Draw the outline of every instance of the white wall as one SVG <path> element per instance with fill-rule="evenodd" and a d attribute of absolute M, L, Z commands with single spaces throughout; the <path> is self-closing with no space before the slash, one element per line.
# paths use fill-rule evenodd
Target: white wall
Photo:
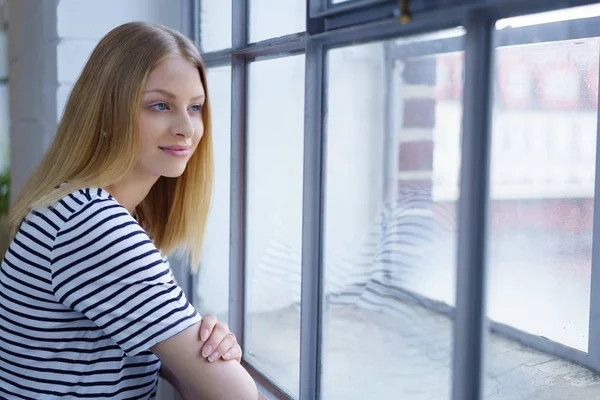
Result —
<path fill-rule="evenodd" d="M 160 23 L 176 29 L 180 29 L 181 23 L 180 2 L 176 1 L 152 0 L 129 0 L 125 1 L 117 0 L 100 1 L 60 0 L 57 10 L 57 35 L 60 41 L 56 47 L 57 57 L 58 88 L 56 96 L 57 100 L 57 116 L 61 114 L 72 86 L 79 75 L 87 59 L 100 38 L 113 28 L 124 23 L 137 20 L 155 23 Z"/>
<path fill-rule="evenodd" d="M 325 250 L 328 261 L 334 263 L 340 259 L 346 259 L 363 244 L 382 205 L 383 191 L 384 167 L 385 79 L 385 71 L 383 45 L 380 41 L 361 45 L 335 49 L 330 51 L 327 63 L 328 70 L 326 136 L 327 140 L 326 187 L 327 200 L 326 205 Z"/>
<path fill-rule="evenodd" d="M 7 3 L 9 14 L 8 47 L 9 51 L 10 134 L 11 150 L 11 172 L 12 180 L 11 195 L 13 199 L 31 172 L 40 161 L 54 133 L 56 125 L 56 97 L 57 79 L 56 47 L 58 40 L 56 29 L 56 9 L 59 1 L 53 0 L 44 1 L 28 0 L 9 0 Z"/>

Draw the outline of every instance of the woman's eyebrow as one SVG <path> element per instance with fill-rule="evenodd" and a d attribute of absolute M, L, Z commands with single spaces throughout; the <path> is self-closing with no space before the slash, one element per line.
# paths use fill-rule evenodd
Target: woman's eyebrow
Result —
<path fill-rule="evenodd" d="M 176 96 L 172 93 L 166 90 L 158 88 L 154 89 L 151 89 L 144 92 L 143 94 L 146 94 L 154 92 L 160 93 L 172 99 L 176 98 Z M 199 95 L 194 97 L 190 100 L 202 100 L 206 97 L 203 95 Z"/>

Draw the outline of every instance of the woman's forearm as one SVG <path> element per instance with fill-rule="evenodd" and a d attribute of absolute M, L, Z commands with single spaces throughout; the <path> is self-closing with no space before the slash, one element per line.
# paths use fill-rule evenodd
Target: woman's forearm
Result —
<path fill-rule="evenodd" d="M 166 380 L 179 394 L 184 400 L 193 400 L 193 396 L 189 392 L 182 383 L 166 366 L 162 365 L 159 373 L 160 377 Z"/>
<path fill-rule="evenodd" d="M 178 379 L 176 375 L 163 364 L 159 372 L 161 378 L 165 379 L 178 393 L 183 400 L 199 400 L 198 396 L 191 389 L 186 387 L 180 379 Z M 268 400 L 266 397 L 259 393 L 258 394 L 258 400 Z"/>

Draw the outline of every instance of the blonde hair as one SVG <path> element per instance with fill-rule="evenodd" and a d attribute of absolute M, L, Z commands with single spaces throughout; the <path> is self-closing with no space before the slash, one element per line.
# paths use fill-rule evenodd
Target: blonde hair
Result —
<path fill-rule="evenodd" d="M 119 26 L 108 33 L 95 48 L 73 88 L 66 105 L 53 142 L 39 165 L 25 184 L 9 215 L 9 227 L 12 237 L 30 210 L 53 204 L 72 191 L 87 187 L 109 187 L 122 179 L 135 166 L 138 156 L 138 116 L 142 94 L 149 72 L 160 62 L 169 56 L 180 55 L 197 66 L 206 95 L 202 113 L 204 134 L 183 174 L 176 178 L 160 177 L 136 211 L 140 224 L 147 231 L 157 247 L 166 255 L 176 250 L 186 250 L 191 259 L 192 268 L 198 267 L 203 237 L 211 199 L 214 175 L 210 106 L 204 66 L 200 55 L 194 44 L 182 34 L 167 27 L 139 22 L 133 22 Z"/>

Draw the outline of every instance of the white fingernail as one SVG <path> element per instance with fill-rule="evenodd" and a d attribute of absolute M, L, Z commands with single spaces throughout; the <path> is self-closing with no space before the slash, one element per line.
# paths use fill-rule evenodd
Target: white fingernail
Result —
<path fill-rule="evenodd" d="M 210 345 L 209 345 L 205 347 L 202 352 L 203 356 L 206 357 L 210 355 L 213 349 L 214 348 Z"/>

